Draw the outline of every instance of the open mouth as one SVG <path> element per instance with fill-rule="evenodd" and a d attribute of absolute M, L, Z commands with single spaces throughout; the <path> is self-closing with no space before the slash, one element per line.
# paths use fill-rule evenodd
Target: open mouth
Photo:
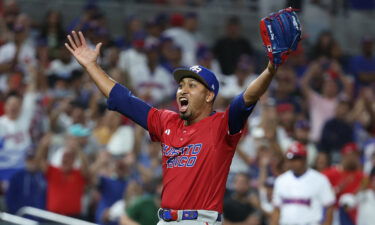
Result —
<path fill-rule="evenodd" d="M 182 98 L 179 98 L 180 105 L 180 109 L 178 110 L 182 113 L 185 113 L 187 111 L 188 107 L 188 99 L 184 97 L 180 97 Z"/>

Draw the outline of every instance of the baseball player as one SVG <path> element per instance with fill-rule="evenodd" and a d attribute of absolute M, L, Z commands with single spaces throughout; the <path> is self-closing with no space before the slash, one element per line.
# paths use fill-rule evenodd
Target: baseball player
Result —
<path fill-rule="evenodd" d="M 163 187 L 161 205 L 158 215 L 160 220 L 158 224 L 221 224 L 223 207 L 223 200 L 225 185 L 231 162 L 237 144 L 242 134 L 243 126 L 258 100 L 266 90 L 275 74 L 278 66 L 285 60 L 288 52 L 295 49 L 300 37 L 300 29 L 297 17 L 292 10 L 284 10 L 265 21 L 269 30 L 262 34 L 267 41 L 268 53 L 270 61 L 266 69 L 239 95 L 234 98 L 225 112 L 215 112 L 212 107 L 219 90 L 219 83 L 215 75 L 209 70 L 199 65 L 177 69 L 172 73 L 178 85 L 176 99 L 178 106 L 178 113 L 166 110 L 159 110 L 134 97 L 129 90 L 109 77 L 96 62 L 102 43 L 97 44 L 94 50 L 89 48 L 82 33 L 73 31 L 71 35 L 68 35 L 69 44 L 64 44 L 77 60 L 87 71 L 100 90 L 108 99 L 108 108 L 119 112 L 131 119 L 148 131 L 153 141 L 160 142 L 162 147 Z M 283 29 L 272 27 L 282 25 L 291 29 Z M 285 21 L 280 23 L 276 17 Z M 284 50 L 279 48 L 285 46 Z"/>
<path fill-rule="evenodd" d="M 273 200 L 274 209 L 271 221 L 271 225 L 332 225 L 333 207 L 335 200 L 333 189 L 328 180 L 324 175 L 314 170 L 307 167 L 307 151 L 304 145 L 298 142 L 294 142 L 289 148 L 286 153 L 286 157 L 288 160 L 290 170 L 277 177 L 274 185 Z M 323 215 L 325 210 L 325 217 Z"/>

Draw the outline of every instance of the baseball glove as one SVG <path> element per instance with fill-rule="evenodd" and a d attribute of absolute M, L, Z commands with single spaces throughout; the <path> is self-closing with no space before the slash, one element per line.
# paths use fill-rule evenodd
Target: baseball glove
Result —
<path fill-rule="evenodd" d="M 269 59 L 273 65 L 277 67 L 285 62 L 290 52 L 296 50 L 299 42 L 301 38 L 301 28 L 299 20 L 295 12 L 295 10 L 290 7 L 289 8 L 283 9 L 276 13 L 272 13 L 267 17 L 263 18 L 260 22 L 261 38 L 262 36 L 263 43 L 266 48 Z"/>

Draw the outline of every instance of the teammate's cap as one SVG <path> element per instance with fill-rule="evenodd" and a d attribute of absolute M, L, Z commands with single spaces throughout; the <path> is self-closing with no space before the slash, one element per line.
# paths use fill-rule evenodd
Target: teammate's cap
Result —
<path fill-rule="evenodd" d="M 306 158 L 307 154 L 307 151 L 305 147 L 302 143 L 298 142 L 294 142 L 288 149 L 286 153 L 286 158 L 288 159 L 305 158 Z"/>
<path fill-rule="evenodd" d="M 345 155 L 350 153 L 354 153 L 358 152 L 358 147 L 356 143 L 351 142 L 349 143 L 348 143 L 342 147 L 341 152 L 342 155 Z"/>
<path fill-rule="evenodd" d="M 174 79 L 179 83 L 182 79 L 186 77 L 190 77 L 195 79 L 199 81 L 207 87 L 210 91 L 214 92 L 216 98 L 219 90 L 219 83 L 214 73 L 208 69 L 202 66 L 198 65 L 194 65 L 194 66 L 176 69 L 173 73 Z"/>

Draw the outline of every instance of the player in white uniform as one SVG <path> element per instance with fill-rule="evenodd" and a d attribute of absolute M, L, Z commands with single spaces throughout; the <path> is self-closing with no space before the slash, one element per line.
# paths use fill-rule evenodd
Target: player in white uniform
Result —
<path fill-rule="evenodd" d="M 325 176 L 314 170 L 307 167 L 307 153 L 306 149 L 301 143 L 295 142 L 288 148 L 286 155 L 289 165 L 289 170 L 277 177 L 274 188 L 273 197 L 274 210 L 272 216 L 271 225 L 332 225 L 332 220 L 333 207 L 335 200 L 335 198 L 333 190 L 328 180 Z"/>

